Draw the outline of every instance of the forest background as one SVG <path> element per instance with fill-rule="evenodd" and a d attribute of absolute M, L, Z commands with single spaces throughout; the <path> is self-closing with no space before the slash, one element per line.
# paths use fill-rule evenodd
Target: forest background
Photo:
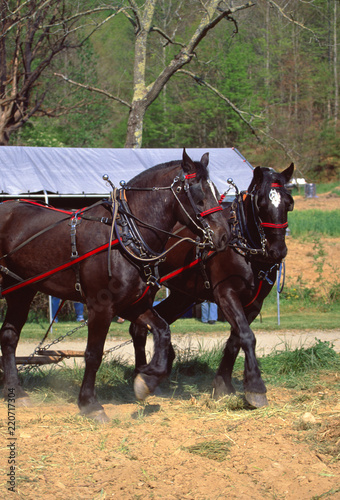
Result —
<path fill-rule="evenodd" d="M 296 176 L 303 176 L 309 181 L 338 181 L 340 176 L 339 103 L 339 62 L 338 53 L 340 0 L 260 0 L 252 2 L 237 0 L 230 2 L 190 0 L 124 0 L 107 4 L 97 0 L 78 2 L 71 0 L 1 1 L 0 70 L 0 141 L 2 145 L 111 148 L 130 147 L 159 148 L 196 147 L 207 148 L 236 146 L 251 163 L 282 169 L 292 160 L 297 165 Z M 145 110 L 139 143 L 129 143 L 127 139 L 133 103 L 141 89 L 147 92 L 167 68 L 184 57 L 188 58 L 168 78 L 164 78 L 159 92 Z M 195 44 L 189 45 L 206 19 L 210 23 Z M 142 85 L 136 78 L 138 71 L 143 76 Z M 143 60 L 137 50 L 144 49 Z"/>

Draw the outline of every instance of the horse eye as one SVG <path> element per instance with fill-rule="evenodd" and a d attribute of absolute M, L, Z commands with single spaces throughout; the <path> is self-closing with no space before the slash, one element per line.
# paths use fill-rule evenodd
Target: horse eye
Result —
<path fill-rule="evenodd" d="M 203 206 L 204 202 L 204 193 L 202 188 L 199 184 L 195 184 L 195 185 L 190 187 L 190 191 L 194 202 L 195 202 L 197 206 Z"/>

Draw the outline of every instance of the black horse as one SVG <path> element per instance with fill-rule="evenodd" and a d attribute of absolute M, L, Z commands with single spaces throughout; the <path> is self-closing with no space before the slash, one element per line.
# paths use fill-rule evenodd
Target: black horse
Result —
<path fill-rule="evenodd" d="M 169 326 L 152 308 L 153 291 L 158 278 L 157 269 L 165 244 L 177 221 L 187 226 L 204 241 L 215 245 L 217 249 L 225 248 L 229 230 L 216 199 L 216 193 L 208 175 L 208 153 L 198 161 L 193 162 L 184 150 L 182 159 L 153 167 L 136 176 L 119 190 L 113 189 L 112 197 L 76 213 L 53 209 L 32 202 L 10 201 L 0 204 L 0 285 L 7 304 L 7 313 L 0 332 L 5 394 L 8 388 L 15 390 L 16 404 L 27 405 L 30 399 L 20 385 L 15 360 L 15 353 L 21 330 L 26 321 L 31 301 L 38 291 L 66 300 L 83 301 L 88 308 L 88 339 L 85 355 L 86 367 L 78 401 L 81 413 L 105 422 L 107 418 L 95 395 L 95 377 L 102 360 L 103 348 L 109 327 L 114 316 L 119 315 L 151 331 L 154 337 L 155 351 L 153 358 L 144 371 L 145 380 L 136 382 L 136 391 L 153 390 L 167 371 L 167 361 L 170 338 Z"/>
<path fill-rule="evenodd" d="M 194 302 L 198 303 L 207 300 L 216 302 L 231 326 L 231 333 L 226 343 L 224 354 L 213 383 L 215 398 L 235 392 L 231 379 L 233 367 L 240 348 L 245 352 L 244 386 L 246 399 L 252 406 L 259 407 L 267 405 L 266 388 L 261 376 L 255 354 L 256 338 L 249 326 L 261 310 L 263 302 L 275 282 L 278 264 L 285 258 L 287 251 L 285 236 L 287 224 L 287 212 L 293 210 L 294 202 L 285 187 L 292 175 L 294 168 L 293 164 L 280 174 L 271 169 L 257 167 L 254 171 L 253 179 L 246 193 L 239 193 L 232 205 L 224 211 L 224 215 L 230 222 L 232 229 L 232 236 L 227 249 L 219 253 L 214 252 L 197 257 L 191 245 L 186 245 L 186 249 L 172 250 L 162 268 L 162 282 L 172 290 L 170 296 L 155 307 L 158 313 L 170 324 L 183 314 Z M 131 324 L 130 329 L 135 349 L 136 372 L 143 372 L 146 365 L 145 346 L 147 331 L 136 324 Z M 169 352 L 168 369 L 169 375 L 175 355 L 172 346 Z M 180 234 L 187 237 L 190 233 L 187 228 L 182 228 Z"/>

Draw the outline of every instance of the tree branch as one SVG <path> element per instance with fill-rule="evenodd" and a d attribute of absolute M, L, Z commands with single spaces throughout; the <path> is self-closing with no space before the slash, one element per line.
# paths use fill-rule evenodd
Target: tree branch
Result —
<path fill-rule="evenodd" d="M 98 93 L 105 96 L 112 100 L 114 100 L 124 105 L 130 109 L 131 109 L 131 104 L 130 104 L 122 99 L 115 96 L 114 96 L 108 92 L 101 89 L 79 83 L 74 81 L 70 79 L 64 75 L 58 73 L 54 73 L 54 75 L 61 78 L 67 82 L 71 84 L 87 90 L 89 91 Z"/>
<path fill-rule="evenodd" d="M 284 12 L 284 9 L 279 6 L 274 0 L 267 0 L 270 5 L 277 10 L 280 14 L 281 15 L 290 22 L 296 25 L 301 28 L 311 32 L 314 36 L 317 41 L 318 39 L 314 31 L 303 24 L 295 20 Z"/>
<path fill-rule="evenodd" d="M 169 37 L 164 31 L 157 27 L 156 26 L 152 26 L 150 31 L 153 32 L 153 31 L 159 33 L 166 41 L 167 39 L 167 43 L 166 43 L 162 46 L 165 47 L 169 44 L 178 45 L 182 47 L 186 46 L 182 43 L 178 42 L 176 42 Z"/>
<path fill-rule="evenodd" d="M 250 129 L 259 142 L 260 138 L 257 133 L 255 129 L 248 120 L 246 120 L 244 116 L 245 114 L 251 117 L 257 118 L 263 120 L 261 116 L 251 114 L 247 112 L 240 110 L 225 96 L 219 91 L 207 82 L 193 73 L 186 70 L 180 69 L 175 73 L 181 73 L 189 76 L 195 80 L 199 85 L 203 85 L 225 102 L 232 108 L 232 109 L 240 118 Z"/>

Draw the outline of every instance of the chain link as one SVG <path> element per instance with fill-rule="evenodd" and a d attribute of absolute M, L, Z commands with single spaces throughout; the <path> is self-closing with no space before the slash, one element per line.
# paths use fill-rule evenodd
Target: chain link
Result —
<path fill-rule="evenodd" d="M 48 344 L 42 347 L 43 339 L 34 350 L 32 354 L 27 358 L 27 362 L 22 364 L 18 369 L 18 373 L 23 371 L 27 372 L 41 365 L 30 365 L 29 362 L 30 360 L 41 353 L 41 351 L 47 351 L 51 347 L 62 341 L 66 338 L 72 336 L 75 332 L 84 327 L 88 324 L 86 320 L 78 326 L 65 334 L 60 336 L 52 341 Z M 103 354 L 103 358 L 107 356 L 111 353 L 123 347 L 132 343 L 134 341 L 131 339 L 118 345 L 114 346 L 107 350 Z M 58 362 L 62 361 L 66 357 L 60 355 L 60 359 Z"/>

